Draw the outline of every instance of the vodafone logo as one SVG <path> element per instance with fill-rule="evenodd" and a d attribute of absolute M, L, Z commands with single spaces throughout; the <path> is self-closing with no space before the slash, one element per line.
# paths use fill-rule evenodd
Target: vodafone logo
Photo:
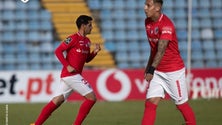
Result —
<path fill-rule="evenodd" d="M 126 99 L 129 95 L 131 91 L 132 86 L 129 78 L 125 73 L 119 70 L 115 69 L 109 69 L 111 70 L 106 70 L 99 75 L 97 82 L 97 86 L 96 86 L 99 93 L 105 100 L 110 101 L 120 101 Z M 108 78 L 111 77 L 112 75 L 115 80 L 119 81 L 121 87 L 120 88 L 117 92 L 113 92 L 110 90 L 109 90 L 108 86 Z M 109 83 L 110 84 L 112 84 L 113 83 Z"/>

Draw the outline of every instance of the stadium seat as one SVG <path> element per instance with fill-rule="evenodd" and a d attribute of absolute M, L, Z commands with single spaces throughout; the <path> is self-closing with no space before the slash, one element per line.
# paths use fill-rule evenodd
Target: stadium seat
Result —
<path fill-rule="evenodd" d="M 103 44 L 105 44 L 105 48 L 111 52 L 115 52 L 116 50 L 116 49 L 115 45 L 113 41 L 108 41 L 108 40 Z"/>
<path fill-rule="evenodd" d="M 40 8 L 40 4 L 39 1 L 35 0 L 31 0 L 25 4 L 27 4 L 27 9 L 32 10 L 38 10 Z"/>
<path fill-rule="evenodd" d="M 141 55 L 139 51 L 132 51 L 130 52 L 129 53 L 128 60 L 131 62 L 136 63 L 141 61 L 142 60 Z"/>
<path fill-rule="evenodd" d="M 202 42 L 203 46 L 203 50 L 205 51 L 210 50 L 214 50 L 215 49 L 214 45 L 214 41 L 208 40 L 209 41 L 204 41 Z"/>
<path fill-rule="evenodd" d="M 187 24 L 187 20 L 183 18 L 178 18 L 175 20 L 175 24 L 176 28 L 181 29 L 186 29 L 188 25 Z"/>
<path fill-rule="evenodd" d="M 36 52 L 33 52 L 28 55 L 29 56 L 28 59 L 30 63 L 40 63 L 41 61 L 40 53 Z"/>
<path fill-rule="evenodd" d="M 177 37 L 182 40 L 186 40 L 187 38 L 187 33 L 186 29 L 178 29 L 177 32 Z"/>
<path fill-rule="evenodd" d="M 214 8 L 220 8 L 222 4 L 222 1 L 220 0 L 211 0 L 211 7 Z"/>
<path fill-rule="evenodd" d="M 133 68 L 137 68 L 137 69 L 142 67 L 146 67 L 144 66 L 139 62 L 132 62 L 131 64 L 130 62 L 130 67 Z"/>
<path fill-rule="evenodd" d="M 41 50 L 41 52 L 45 52 L 48 53 L 53 52 L 53 48 L 51 43 L 49 42 L 45 42 L 47 41 L 43 42 L 42 42 L 40 46 Z"/>
<path fill-rule="evenodd" d="M 187 7 L 187 3 L 189 3 L 184 0 L 176 0 L 174 4 L 178 6 L 174 6 L 177 8 L 186 8 Z M 165 1 L 164 0 L 164 2 L 165 2 Z"/>
<path fill-rule="evenodd" d="M 117 53 L 120 52 L 126 52 L 128 49 L 128 44 L 124 41 L 117 41 L 116 46 Z"/>
<path fill-rule="evenodd" d="M 217 29 L 215 30 L 214 31 L 214 35 L 216 39 L 222 39 L 222 35 L 221 35 L 222 33 L 222 29 Z"/>
<path fill-rule="evenodd" d="M 130 68 L 129 63 L 125 62 L 120 62 L 117 64 L 118 68 L 123 69 L 129 68 L 129 66 Z"/>
<path fill-rule="evenodd" d="M 34 10 L 29 10 L 28 12 L 27 10 L 27 15 L 30 21 L 31 20 L 36 20 L 40 19 L 40 15 L 38 11 Z"/>
<path fill-rule="evenodd" d="M 28 30 L 28 28 L 32 28 L 35 29 L 33 27 L 38 27 L 36 25 L 34 26 L 29 26 L 31 25 L 27 23 L 27 21 L 22 20 L 24 21 L 20 20 L 18 21 L 16 21 L 16 26 L 15 26 L 17 31 L 19 31 L 26 32 L 24 31 Z M 15 32 L 17 33 L 19 32 Z M 32 23 L 31 22 L 31 24 L 32 24 Z M 39 28 L 37 28 L 37 29 L 38 29 Z M 30 30 L 31 30 L 32 29 L 30 29 Z"/>
<path fill-rule="evenodd" d="M 206 61 L 210 60 L 214 60 L 214 62 L 216 58 L 216 54 L 214 50 L 206 50 L 208 51 L 204 51 L 204 58 Z"/>
<path fill-rule="evenodd" d="M 168 1 L 164 1 L 164 7 L 169 8 L 173 8 L 174 6 L 173 7 L 174 3 L 172 0 L 166 0 Z"/>
<path fill-rule="evenodd" d="M 49 11 L 45 10 L 41 10 L 40 13 L 40 14 L 39 18 L 43 21 L 44 20 L 50 22 L 52 17 L 51 18 L 51 13 Z"/>
<path fill-rule="evenodd" d="M 212 27 L 212 23 L 211 18 L 207 17 L 208 18 L 203 18 L 200 20 L 200 24 L 201 28 L 211 28 Z"/>
<path fill-rule="evenodd" d="M 220 18 L 215 18 L 214 17 L 213 22 L 212 26 L 213 24 L 213 28 L 222 28 L 222 22 L 221 24 L 222 17 Z M 221 12 L 222 12 L 222 11 L 221 10 Z"/>
<path fill-rule="evenodd" d="M 103 38 L 106 40 L 113 40 L 115 38 L 112 31 L 110 30 L 104 30 L 102 33 Z"/>
<path fill-rule="evenodd" d="M 43 66 L 41 68 L 45 70 L 51 70 L 55 68 L 53 66 L 50 62 L 46 62 L 40 66 Z"/>
<path fill-rule="evenodd" d="M 194 28 L 198 29 L 200 26 L 200 22 L 197 18 L 193 18 L 192 21 L 192 28 Z"/>
<path fill-rule="evenodd" d="M 16 68 L 18 70 L 29 70 L 29 68 L 27 64 L 23 63 L 19 64 L 18 64 Z"/>
<path fill-rule="evenodd" d="M 96 10 L 100 9 L 101 5 L 99 4 L 102 3 L 98 0 L 87 0 L 88 6 L 91 8 L 89 9 Z"/>
<path fill-rule="evenodd" d="M 127 28 L 127 26 L 124 20 L 122 19 L 117 19 L 114 21 L 113 22 L 116 30 L 125 30 L 123 29 Z"/>
<path fill-rule="evenodd" d="M 199 40 L 195 40 L 191 42 L 191 46 L 192 48 L 190 49 L 200 51 L 202 50 L 202 44 Z"/>
<path fill-rule="evenodd" d="M 200 9 L 201 8 L 210 8 L 210 1 L 212 0 L 201 0 L 201 2 L 199 2 Z"/>
<path fill-rule="evenodd" d="M 114 40 L 121 41 L 126 39 L 127 38 L 126 33 L 124 30 L 118 30 L 114 32 L 114 37 L 115 35 Z"/>
<path fill-rule="evenodd" d="M 125 2 L 125 7 L 130 10 L 135 10 L 137 6 L 136 7 L 137 4 L 135 0 L 127 0 L 127 2 Z"/>
<path fill-rule="evenodd" d="M 20 41 L 20 43 L 19 41 L 16 47 L 17 48 L 19 53 L 22 52 L 20 53 L 27 52 L 27 47 L 25 42 L 24 41 Z"/>
<path fill-rule="evenodd" d="M 125 7 L 125 2 L 122 0 L 114 0 L 113 3 L 113 8 L 116 9 L 121 9 L 121 10 L 125 9 L 126 5 Z"/>
<path fill-rule="evenodd" d="M 176 12 L 175 10 L 174 13 L 175 18 L 184 18 L 184 20 L 187 16 L 187 11 L 186 13 L 185 8 L 178 8 Z"/>
<path fill-rule="evenodd" d="M 15 13 L 11 10 L 6 10 L 8 9 L 2 11 L 2 17 L 1 18 L 5 20 L 13 20 L 15 16 Z"/>
<path fill-rule="evenodd" d="M 202 52 L 203 51 L 197 50 L 192 50 L 191 55 L 191 59 L 194 60 L 199 60 L 203 61 L 204 56 Z"/>
<path fill-rule="evenodd" d="M 128 29 L 136 31 L 135 30 L 137 29 L 138 23 L 135 19 L 132 18 L 130 19 L 125 22 L 127 26 Z"/>
<path fill-rule="evenodd" d="M 27 52 L 21 52 L 17 54 L 16 59 L 17 63 L 27 65 L 28 63 L 28 57 L 26 53 Z"/>
<path fill-rule="evenodd" d="M 215 43 L 215 49 L 218 50 L 222 50 L 222 40 L 216 40 Z M 222 53 L 221 54 L 222 56 Z"/>
<path fill-rule="evenodd" d="M 198 17 L 203 18 L 209 18 L 210 17 L 210 13 L 209 8 L 199 8 L 198 11 Z"/>
<path fill-rule="evenodd" d="M 214 60 L 207 60 L 206 63 L 206 67 L 215 68 L 218 66 L 216 61 Z"/>
<path fill-rule="evenodd" d="M 192 40 L 197 40 L 201 38 L 200 31 L 199 29 L 195 28 L 192 30 L 192 34 L 191 34 L 192 36 Z"/>
<path fill-rule="evenodd" d="M 111 17 L 112 13 L 111 10 L 107 9 L 101 9 L 100 14 L 101 19 L 103 20 L 107 19 L 108 20 L 112 19 L 112 15 Z M 101 21 L 101 23 L 102 23 L 102 22 Z"/>
<path fill-rule="evenodd" d="M 148 41 L 142 41 L 142 43 L 141 41 L 139 46 L 141 50 L 142 51 L 146 51 L 146 53 L 149 53 L 150 49 L 150 47 Z"/>
<path fill-rule="evenodd" d="M 165 13 L 169 18 L 173 18 L 174 16 L 173 8 L 163 8 L 164 15 Z"/>
<path fill-rule="evenodd" d="M 33 30 L 36 31 L 40 29 L 40 24 L 38 20 L 32 20 L 34 21 L 29 21 L 28 24 L 28 28 L 29 30 Z"/>
<path fill-rule="evenodd" d="M 115 55 L 116 60 L 118 63 L 122 62 L 127 63 L 128 59 L 128 54 L 125 52 L 120 52 L 119 50 L 116 54 L 116 57 Z"/>
<path fill-rule="evenodd" d="M 197 61 L 193 61 L 191 64 L 191 67 L 194 68 L 203 68 L 204 66 L 204 64 L 202 60 L 195 60 Z"/>
<path fill-rule="evenodd" d="M 202 29 L 201 32 L 201 38 L 204 39 L 213 39 L 213 30 L 210 28 L 204 28 L 206 29 Z"/>
<path fill-rule="evenodd" d="M 15 36 L 16 41 L 26 41 L 27 39 L 27 33 L 26 35 L 25 31 L 19 31 L 21 32 L 17 32 L 16 31 Z"/>
<path fill-rule="evenodd" d="M 214 18 L 221 18 L 222 17 L 221 13 L 222 9 L 221 7 L 219 8 L 215 8 L 211 9 L 211 16 Z"/>
<path fill-rule="evenodd" d="M 140 47 L 138 42 L 136 41 L 129 41 L 128 43 L 127 41 L 127 46 L 129 51 L 132 52 L 139 52 L 140 51 Z"/>
<path fill-rule="evenodd" d="M 29 70 L 41 70 L 41 68 L 40 63 L 36 63 L 34 62 L 29 65 Z"/>
<path fill-rule="evenodd" d="M 188 45 L 187 41 L 183 40 L 182 40 L 180 41 L 179 42 L 179 49 L 182 50 L 187 50 L 187 43 Z"/>
<path fill-rule="evenodd" d="M 24 10 L 19 10 L 15 11 L 15 16 L 16 20 L 21 20 L 26 21 L 24 20 L 28 19 L 27 12 Z"/>
<path fill-rule="evenodd" d="M 103 30 L 112 30 L 114 27 L 113 22 L 109 19 L 105 19 L 101 22 L 101 26 Z"/>
<path fill-rule="evenodd" d="M 132 39 L 134 41 L 138 39 L 138 32 L 134 30 L 130 30 L 126 32 L 127 38 L 127 40 L 131 41 Z"/>
<path fill-rule="evenodd" d="M 101 1 L 101 7 L 105 9 L 112 9 L 113 8 L 112 4 L 113 6 L 113 2 L 109 0 L 105 0 Z"/>

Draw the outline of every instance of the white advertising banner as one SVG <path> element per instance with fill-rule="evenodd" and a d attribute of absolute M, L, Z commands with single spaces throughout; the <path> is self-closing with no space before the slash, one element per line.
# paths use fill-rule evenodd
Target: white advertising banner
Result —
<path fill-rule="evenodd" d="M 0 103 L 22 102 L 42 102 L 49 101 L 52 97 L 54 93 L 56 88 L 60 81 L 60 72 L 58 71 L 7 71 L 3 72 L 0 72 Z"/>

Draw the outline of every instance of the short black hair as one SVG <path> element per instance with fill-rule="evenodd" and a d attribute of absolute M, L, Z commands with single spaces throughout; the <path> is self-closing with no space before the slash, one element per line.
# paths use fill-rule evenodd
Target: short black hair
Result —
<path fill-rule="evenodd" d="M 85 15 L 80 15 L 77 19 L 76 21 L 76 25 L 79 30 L 82 24 L 86 24 L 85 25 L 89 23 L 89 21 L 92 21 L 93 20 L 92 17 Z"/>
<path fill-rule="evenodd" d="M 153 0 L 155 4 L 156 3 L 161 3 L 159 4 L 163 5 L 163 0 Z"/>

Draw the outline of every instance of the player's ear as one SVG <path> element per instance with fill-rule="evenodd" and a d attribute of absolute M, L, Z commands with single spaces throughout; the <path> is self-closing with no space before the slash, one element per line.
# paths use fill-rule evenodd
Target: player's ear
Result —
<path fill-rule="evenodd" d="M 160 10 L 161 12 L 161 4 L 157 3 L 155 3 L 155 10 L 159 12 Z"/>

